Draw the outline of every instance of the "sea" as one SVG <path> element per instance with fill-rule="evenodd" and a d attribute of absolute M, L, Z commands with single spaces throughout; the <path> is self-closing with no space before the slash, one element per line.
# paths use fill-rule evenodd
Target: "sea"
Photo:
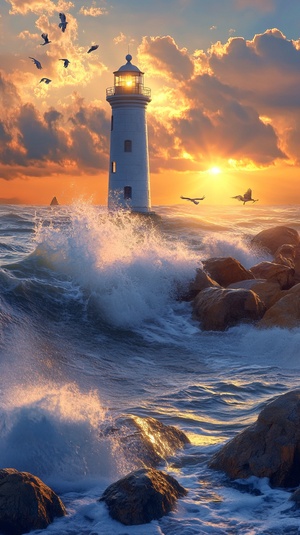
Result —
<path fill-rule="evenodd" d="M 290 535 L 300 534 L 300 513 L 289 499 L 293 489 L 273 489 L 266 478 L 231 481 L 222 473 L 209 468 L 208 463 L 214 453 L 225 443 L 255 421 L 265 404 L 277 397 L 300 386 L 300 328 L 289 330 L 277 328 L 261 330 L 250 324 L 241 324 L 222 332 L 202 331 L 198 322 L 193 319 L 191 303 L 182 298 L 204 260 L 210 257 L 233 256 L 247 268 L 271 257 L 251 248 L 251 238 L 263 229 L 284 225 L 300 231 L 300 206 L 265 206 L 258 204 L 216 206 L 184 204 L 153 207 L 154 215 L 146 217 L 134 215 L 122 210 L 111 213 L 104 207 L 81 201 L 69 206 L 44 206 L 0 205 L 0 363 L 0 467 L 32 472 L 59 494 L 67 510 L 67 516 L 57 519 L 45 530 L 32 532 L 59 535 Z M 117 440 L 101 432 L 123 415 L 156 419 L 163 424 L 175 426 L 188 436 L 190 443 L 163 460 L 157 468 L 173 476 L 188 492 L 168 515 L 144 525 L 125 526 L 110 517 L 105 503 L 97 501 L 109 485 L 138 467 L 133 451 L 128 456 Z"/>

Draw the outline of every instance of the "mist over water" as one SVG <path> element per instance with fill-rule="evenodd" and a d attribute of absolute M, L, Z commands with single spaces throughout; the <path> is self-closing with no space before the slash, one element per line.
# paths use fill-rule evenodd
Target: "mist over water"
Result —
<path fill-rule="evenodd" d="M 298 533 L 299 518 L 291 511 L 288 491 L 270 489 L 268 481 L 256 479 L 231 485 L 223 475 L 208 469 L 207 462 L 219 446 L 254 421 L 264 404 L 274 397 L 299 386 L 299 328 L 288 331 L 280 329 L 258 330 L 252 325 L 240 325 L 223 333 L 203 332 L 192 318 L 190 303 L 180 300 L 206 257 L 234 256 L 247 268 L 269 257 L 251 249 L 251 237 L 264 228 L 284 224 L 299 230 L 298 207 L 234 207 L 187 207 L 182 205 L 156 208 L 156 218 L 133 217 L 124 211 L 109 215 L 104 208 L 79 203 L 70 207 L 51 208 L 0 206 L 0 311 L 1 315 L 0 360 L 0 465 L 32 472 L 57 490 L 67 506 L 69 517 L 55 521 L 46 531 L 62 535 L 80 534 L 179 535 L 217 534 L 278 535 Z M 135 460 L 124 454 L 117 435 L 109 436 L 102 432 L 122 414 L 132 414 L 142 418 L 150 416 L 181 429 L 189 436 L 192 444 L 160 466 L 190 491 L 173 513 L 146 526 L 125 527 L 110 518 L 104 505 L 96 501 L 107 486 L 136 467 Z"/>

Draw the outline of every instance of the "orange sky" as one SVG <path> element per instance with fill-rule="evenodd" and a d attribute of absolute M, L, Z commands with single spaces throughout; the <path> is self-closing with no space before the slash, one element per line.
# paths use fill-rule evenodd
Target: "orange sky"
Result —
<path fill-rule="evenodd" d="M 261 204 L 300 204 L 299 182 L 300 126 L 300 40 L 291 21 L 300 17 L 298 1 L 290 0 L 288 21 L 286 12 L 280 12 L 279 0 L 269 0 L 263 4 L 249 0 L 225 0 L 226 9 L 217 11 L 218 0 L 212 0 L 209 9 L 205 0 L 173 0 L 174 14 L 170 12 L 170 0 L 166 0 L 163 6 L 155 0 L 152 9 L 133 0 L 129 0 L 126 11 L 117 1 L 98 0 L 84 6 L 77 0 L 6 0 L 0 9 L 1 52 L 0 59 L 0 202 L 16 202 L 32 204 L 48 204 L 55 194 L 61 204 L 68 204 L 79 198 L 90 199 L 92 203 L 105 205 L 107 200 L 108 163 L 111 108 L 105 99 L 105 89 L 113 84 L 113 72 L 123 64 L 129 46 L 135 64 L 145 72 L 145 86 L 152 88 L 152 102 L 147 106 L 152 205 L 181 203 L 180 196 L 204 196 L 207 204 L 235 204 L 234 195 L 243 194 L 250 186 Z M 67 31 L 63 34 L 58 26 L 58 10 L 65 10 L 68 22 Z M 52 44 L 41 46 L 41 32 L 48 32 Z M 88 55 L 87 51 L 91 43 L 99 44 L 98 50 Z M 42 70 L 38 70 L 29 57 L 37 58 L 42 64 Z M 67 70 L 60 59 L 67 56 L 71 62 Z M 43 75 L 53 80 L 49 85 L 39 82 Z"/>

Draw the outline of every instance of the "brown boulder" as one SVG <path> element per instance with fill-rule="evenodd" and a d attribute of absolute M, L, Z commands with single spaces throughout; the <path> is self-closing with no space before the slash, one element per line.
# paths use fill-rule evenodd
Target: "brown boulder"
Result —
<path fill-rule="evenodd" d="M 54 518 L 64 516 L 66 512 L 65 508 L 59 497 L 46 485 L 38 478 L 27 472 L 20 472 L 12 468 L 0 469 L 0 532 L 6 534 L 20 535 L 32 530 L 43 529 L 53 522 Z"/>
<path fill-rule="evenodd" d="M 265 249 L 273 255 L 279 247 L 285 244 L 288 244 L 296 246 L 300 244 L 300 238 L 298 232 L 294 229 L 289 227 L 283 226 L 277 226 L 272 228 L 264 230 L 260 232 L 255 236 L 251 240 L 252 244 L 259 246 L 261 248 Z"/>
<path fill-rule="evenodd" d="M 272 327 L 291 328 L 300 327 L 300 282 L 285 293 L 284 297 L 277 301 L 272 307 L 267 310 L 262 319 L 258 322 L 257 326 L 264 328 Z"/>
<path fill-rule="evenodd" d="M 254 321 L 260 319 L 263 315 L 265 311 L 265 307 L 257 295 L 252 290 L 238 289 L 206 288 L 197 295 L 193 302 L 193 317 L 200 321 L 202 330 L 217 330 L 221 331 L 242 321 Z"/>
<path fill-rule="evenodd" d="M 286 289 L 290 288 L 294 285 L 295 281 L 294 276 L 295 272 L 294 268 L 281 264 L 277 264 L 273 262 L 264 261 L 250 268 L 250 272 L 258 279 L 265 279 L 269 282 L 277 282 L 281 289 Z"/>
<path fill-rule="evenodd" d="M 254 278 L 253 274 L 249 270 L 245 269 L 239 261 L 231 257 L 226 257 L 222 258 L 212 258 L 202 261 L 204 269 L 210 276 L 213 280 L 217 282 L 220 286 L 225 287 L 232 283 Z"/>
<path fill-rule="evenodd" d="M 279 284 L 276 282 L 269 282 L 264 279 L 253 279 L 251 280 L 241 281 L 240 283 L 236 283 L 229 285 L 228 289 L 240 288 L 252 290 L 258 296 L 265 306 L 267 310 L 276 303 L 280 299 L 285 295 L 286 295 L 286 291 L 281 290 Z"/>
<path fill-rule="evenodd" d="M 111 517 L 126 525 L 135 525 L 148 523 L 155 519 L 159 519 L 164 515 L 170 512 L 174 507 L 177 499 L 186 495 L 187 491 L 173 477 L 158 470 L 152 469 L 140 469 L 131 473 L 109 486 L 104 492 L 99 501 L 104 501 L 108 507 Z"/>
<path fill-rule="evenodd" d="M 220 287 L 220 285 L 209 276 L 206 272 L 201 269 L 197 269 L 195 280 L 191 283 L 189 289 L 187 297 L 186 295 L 186 300 L 191 300 L 201 291 L 206 288 L 211 287 Z"/>
<path fill-rule="evenodd" d="M 250 476 L 265 477 L 269 478 L 272 486 L 279 487 L 294 487 L 300 484 L 300 471 L 299 467 L 300 457 L 300 390 L 295 390 L 279 397 L 265 406 L 259 415 L 257 421 L 240 433 L 221 448 L 213 457 L 209 464 L 211 468 L 224 471 L 231 479 L 246 478 Z"/>

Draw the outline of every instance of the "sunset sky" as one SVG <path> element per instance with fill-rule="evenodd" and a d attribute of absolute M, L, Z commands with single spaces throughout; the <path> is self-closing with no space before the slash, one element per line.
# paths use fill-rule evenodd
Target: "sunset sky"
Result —
<path fill-rule="evenodd" d="M 54 194 L 63 205 L 82 197 L 102 206 L 107 203 L 109 145 L 111 107 L 106 101 L 106 88 L 113 85 L 113 72 L 123 65 L 129 49 L 135 65 L 145 72 L 144 83 L 152 92 L 152 101 L 147 108 L 152 205 L 181 203 L 180 196 L 205 196 L 207 204 L 237 204 L 232 196 L 244 193 L 250 186 L 261 204 L 300 204 L 300 0 L 150 0 L 0 0 L 0 203 L 49 204 Z M 59 27 L 59 12 L 65 12 L 68 24 L 64 34 Z M 41 47 L 43 31 L 48 33 L 51 43 Z M 42 63 L 39 71 L 29 57 L 34 57 Z M 99 44 L 98 49 L 87 55 L 90 44 Z M 66 70 L 60 58 L 69 58 L 70 64 Z M 51 84 L 39 83 L 42 77 L 51 78 Z"/>

